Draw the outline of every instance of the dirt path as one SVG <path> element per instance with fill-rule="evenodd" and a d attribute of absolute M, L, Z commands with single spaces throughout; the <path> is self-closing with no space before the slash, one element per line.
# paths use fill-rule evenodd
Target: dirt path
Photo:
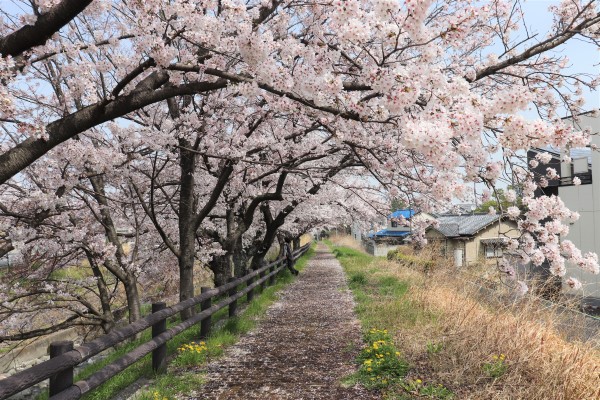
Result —
<path fill-rule="evenodd" d="M 272 306 L 257 328 L 245 336 L 234 346 L 227 351 L 224 357 L 207 366 L 207 383 L 188 399 L 264 399 L 375 399 L 379 397 L 358 387 L 344 388 L 340 385 L 340 380 L 354 371 L 353 360 L 361 346 L 360 326 L 353 313 L 354 304 L 341 266 L 324 245 L 320 244 L 314 257 L 295 281 L 282 292 L 279 301 Z"/>

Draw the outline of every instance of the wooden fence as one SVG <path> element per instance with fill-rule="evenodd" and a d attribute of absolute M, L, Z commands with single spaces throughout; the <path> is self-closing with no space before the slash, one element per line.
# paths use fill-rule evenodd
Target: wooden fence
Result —
<path fill-rule="evenodd" d="M 229 306 L 229 316 L 235 316 L 237 300 L 246 294 L 248 302 L 253 299 L 254 289 L 259 285 L 264 289 L 267 284 L 272 285 L 275 281 L 276 276 L 286 265 L 286 258 L 281 258 L 240 278 L 232 278 L 227 284 L 214 288 L 202 288 L 200 295 L 169 307 L 164 303 L 153 303 L 151 314 L 129 325 L 116 329 L 90 342 L 74 348 L 72 342 L 63 341 L 51 343 L 49 350 L 50 359 L 0 381 L 0 400 L 5 399 L 49 378 L 50 400 L 79 399 L 82 395 L 91 391 L 150 353 L 152 353 L 152 367 L 155 372 L 162 372 L 166 371 L 167 341 L 200 322 L 200 339 L 208 336 L 211 324 L 211 316 L 222 308 Z M 136 348 L 93 374 L 86 379 L 73 383 L 73 368 L 105 350 L 125 341 L 148 328 L 152 328 L 152 339 Z M 200 312 L 167 330 L 166 319 L 200 303 Z M 295 261 L 308 250 L 310 243 L 293 251 Z M 227 296 L 212 305 L 212 300 L 219 295 Z M 245 283 L 246 287 L 238 291 L 239 286 Z"/>

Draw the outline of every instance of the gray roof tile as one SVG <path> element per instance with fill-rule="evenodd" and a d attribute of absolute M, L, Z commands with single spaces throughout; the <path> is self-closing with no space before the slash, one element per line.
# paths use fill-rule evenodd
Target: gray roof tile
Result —
<path fill-rule="evenodd" d="M 449 237 L 464 236 L 472 236 L 482 229 L 499 219 L 499 215 L 481 214 L 464 214 L 462 215 L 440 215 L 437 219 L 439 226 L 437 230 L 445 236 Z"/>

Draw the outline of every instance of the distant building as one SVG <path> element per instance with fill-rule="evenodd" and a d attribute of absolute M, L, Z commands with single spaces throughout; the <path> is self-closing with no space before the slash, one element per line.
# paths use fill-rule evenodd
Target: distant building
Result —
<path fill-rule="evenodd" d="M 484 214 L 448 214 L 436 216 L 437 223 L 429 227 L 426 232 L 426 237 L 430 243 L 439 246 L 443 255 L 454 258 L 456 266 L 470 265 L 479 262 L 494 262 L 503 255 L 503 249 L 508 239 L 518 237 L 517 224 L 513 221 L 496 215 Z"/>
<path fill-rule="evenodd" d="M 354 221 L 351 225 L 351 235 L 353 239 L 360 243 L 364 238 L 363 225 L 362 223 L 358 221 Z"/>
<path fill-rule="evenodd" d="M 435 218 L 426 213 L 410 209 L 404 209 L 395 211 L 387 216 L 385 222 L 385 228 L 374 232 L 370 232 L 367 236 L 365 246 L 369 253 L 378 256 L 386 256 L 388 251 L 396 249 L 397 246 L 404 243 L 409 237 L 412 232 L 413 226 L 413 222 L 422 219 L 430 219 L 432 222 Z"/>
<path fill-rule="evenodd" d="M 569 234 L 561 238 L 570 240 L 583 252 L 594 252 L 600 255 L 600 152 L 591 150 L 590 148 L 572 149 L 567 154 L 567 150 L 549 147 L 541 149 L 537 148 L 528 150 L 528 161 L 535 159 L 537 153 L 546 152 L 553 156 L 549 164 L 540 164 L 533 168 L 529 168 L 538 176 L 544 176 L 548 167 L 555 168 L 560 175 L 560 179 L 548 181 L 548 187 L 537 189 L 536 196 L 547 195 L 558 195 L 564 203 L 567 208 L 580 214 L 579 220 L 569 226 Z M 567 263 L 567 272 L 566 277 L 574 277 L 580 280 L 584 285 L 583 291 L 585 296 L 600 298 L 600 276 L 587 272 L 576 266 Z M 579 127 L 592 127 L 592 144 L 600 147 L 600 118 L 592 117 L 589 113 L 580 117 Z M 563 155 L 569 155 L 571 162 L 561 162 Z M 580 181 L 580 185 L 574 185 L 575 177 Z"/>
<path fill-rule="evenodd" d="M 460 204 L 456 204 L 452 206 L 450 210 L 444 214 L 468 214 L 472 213 L 476 210 L 477 206 L 475 204 L 471 203 L 464 203 Z"/>
<path fill-rule="evenodd" d="M 411 233 L 411 226 L 410 222 L 412 217 L 421 213 L 409 209 L 398 210 L 387 216 L 386 221 L 385 228 L 373 234 L 372 237 L 376 239 L 384 239 L 388 238 L 391 239 L 396 238 L 403 239 Z"/>

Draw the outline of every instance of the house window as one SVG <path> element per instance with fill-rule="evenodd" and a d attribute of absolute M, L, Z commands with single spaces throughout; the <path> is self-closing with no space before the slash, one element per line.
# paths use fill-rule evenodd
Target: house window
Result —
<path fill-rule="evenodd" d="M 493 258 L 502 257 L 503 252 L 501 246 L 487 245 L 485 247 L 485 254 L 486 258 Z"/>
<path fill-rule="evenodd" d="M 398 222 L 394 220 L 392 220 L 391 223 L 391 227 L 395 228 L 398 227 Z"/>

